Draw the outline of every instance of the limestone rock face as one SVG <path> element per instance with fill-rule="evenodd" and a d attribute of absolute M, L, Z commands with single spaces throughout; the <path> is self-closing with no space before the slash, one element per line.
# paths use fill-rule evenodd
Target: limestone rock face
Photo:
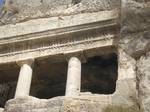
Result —
<path fill-rule="evenodd" d="M 139 89 L 138 87 L 139 93 L 139 101 L 141 105 L 142 112 L 149 112 L 150 110 L 150 52 L 149 52 L 144 56 L 142 56 L 138 62 L 137 66 L 138 70 L 138 74 L 137 77 L 138 75 L 139 85 Z"/>
<path fill-rule="evenodd" d="M 48 100 L 44 99 L 46 100 L 40 100 L 36 98 L 32 97 L 25 97 L 27 98 L 22 98 L 10 100 L 8 103 L 7 101 L 6 108 L 4 111 L 5 112 L 30 112 L 28 111 L 33 112 L 61 112 L 59 111 L 62 104 L 62 100 L 63 101 L 61 98 L 57 98 Z"/>
<path fill-rule="evenodd" d="M 121 33 L 120 46 L 129 54 L 135 58 L 139 58 L 141 55 L 149 50 L 150 50 L 150 20 L 150 3 L 148 2 L 139 2 L 132 0 L 122 0 L 121 4 L 122 4 L 121 10 L 122 8 L 121 15 Z"/>
<path fill-rule="evenodd" d="M 138 97 L 136 87 L 136 71 L 135 67 L 136 63 L 135 59 L 133 58 L 121 49 L 119 49 L 118 52 L 118 78 L 116 86 L 116 90 L 114 94 L 112 94 L 112 103 L 114 106 L 115 112 L 119 112 L 119 108 L 123 108 L 126 110 L 123 110 L 129 112 L 131 111 L 135 112 L 139 112 L 138 101 Z"/>
<path fill-rule="evenodd" d="M 95 12 L 105 10 L 110 10 L 116 8 L 118 8 L 120 4 L 119 0 L 117 0 L 119 2 L 116 2 L 116 0 L 85 0 L 81 0 L 75 4 L 73 4 L 73 0 L 22 0 L 24 1 L 17 0 L 13 0 L 14 4 L 14 6 L 18 8 L 18 13 L 12 16 L 9 20 L 4 17 L 3 19 L 2 17 L 2 25 L 5 24 L 16 23 L 29 20 L 31 19 L 44 18 L 58 16 L 70 15 L 75 14 L 87 12 Z"/>
<path fill-rule="evenodd" d="M 137 103 L 139 106 L 141 112 L 149 112 L 150 110 L 150 97 L 149 99 L 150 93 L 150 86 L 149 82 L 150 70 L 150 52 L 149 54 L 150 46 L 150 3 L 149 1 L 139 0 L 122 0 L 121 5 L 122 3 L 121 10 L 122 8 L 121 15 L 121 32 L 120 30 L 121 36 L 119 42 L 119 46 L 129 55 L 136 60 L 137 65 L 135 70 L 136 74 L 136 83 L 138 94 L 138 99 Z"/>
<path fill-rule="evenodd" d="M 89 95 L 88 94 L 85 98 L 84 96 L 76 98 L 62 97 L 53 98 L 48 100 L 33 98 L 35 97 L 28 97 L 21 99 L 14 99 L 7 102 L 4 112 L 41 112 L 139 112 L 137 107 L 135 106 L 129 106 L 125 105 L 123 106 L 119 106 L 112 104 L 111 103 L 108 99 L 108 101 L 106 100 L 110 97 L 104 96 L 104 98 L 100 97 L 92 97 Z M 86 98 L 90 98 L 91 99 L 86 99 Z"/>

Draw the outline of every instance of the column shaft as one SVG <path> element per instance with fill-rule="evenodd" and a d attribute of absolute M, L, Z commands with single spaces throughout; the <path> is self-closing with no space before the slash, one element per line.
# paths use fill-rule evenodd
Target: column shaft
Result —
<path fill-rule="evenodd" d="M 79 95 L 80 91 L 81 83 L 81 63 L 79 59 L 75 57 L 72 57 L 69 61 L 68 68 L 67 79 L 66 92 L 66 96 L 75 96 Z"/>
<path fill-rule="evenodd" d="M 31 66 L 27 64 L 23 64 L 21 67 L 18 80 L 16 91 L 15 95 L 15 99 L 17 97 L 21 97 L 28 96 L 30 91 L 31 82 L 32 78 L 32 70 Z"/>

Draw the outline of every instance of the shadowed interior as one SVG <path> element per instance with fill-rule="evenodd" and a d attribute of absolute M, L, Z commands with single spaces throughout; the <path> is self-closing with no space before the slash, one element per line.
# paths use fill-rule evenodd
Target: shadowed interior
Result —
<path fill-rule="evenodd" d="M 86 63 L 82 63 L 82 72 L 81 91 L 84 92 L 90 92 L 96 94 L 112 94 L 115 90 L 116 86 L 117 74 L 118 64 L 117 59 L 117 55 L 114 53 L 100 56 L 96 56 L 87 59 Z M 65 94 L 66 83 L 67 75 L 67 61 L 63 60 L 64 61 L 52 62 L 47 58 L 48 59 L 36 60 L 35 62 L 33 72 L 33 76 L 31 88 L 30 95 L 34 96 L 38 98 L 46 99 L 59 96 L 64 96 Z M 16 85 L 19 73 L 19 66 L 18 66 L 14 64 L 4 67 L 5 65 L 3 67 L 0 71 L 0 107 L 4 107 L 6 101 L 14 97 Z"/>

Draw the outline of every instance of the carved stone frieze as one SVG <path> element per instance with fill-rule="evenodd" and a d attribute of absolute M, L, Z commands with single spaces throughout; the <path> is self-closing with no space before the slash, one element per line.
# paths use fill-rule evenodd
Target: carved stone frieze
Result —
<path fill-rule="evenodd" d="M 117 44 L 118 30 L 119 27 L 117 19 L 118 19 L 118 14 L 116 10 L 111 10 L 113 11 L 107 11 L 97 12 L 92 14 L 86 13 L 88 14 L 81 14 L 74 16 L 66 16 L 62 18 L 66 19 L 70 19 L 68 20 L 63 20 L 61 21 L 57 19 L 59 18 L 52 18 L 40 20 L 35 20 L 23 23 L 18 24 L 15 26 L 8 25 L 1 27 L 0 26 L 0 31 L 2 30 L 15 31 L 11 33 L 6 33 L 6 31 L 0 34 L 1 38 L 0 39 L 0 62 L 3 63 L 13 62 L 30 58 L 36 58 L 59 54 L 68 54 L 71 52 L 77 52 L 95 48 L 97 48 L 109 46 L 114 46 Z M 49 21 L 54 23 L 50 24 L 46 24 L 45 20 L 46 21 L 48 22 Z M 96 16 L 100 14 L 102 15 L 100 16 Z M 53 26 L 55 22 L 56 26 Z M 38 23 L 40 22 L 45 22 L 43 23 Z M 44 27 L 43 29 L 43 25 L 45 25 Z M 78 20 L 79 18 L 80 22 Z"/>

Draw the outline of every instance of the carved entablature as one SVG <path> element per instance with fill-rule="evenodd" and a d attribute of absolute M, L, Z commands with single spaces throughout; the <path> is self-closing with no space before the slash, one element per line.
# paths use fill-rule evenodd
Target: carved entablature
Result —
<path fill-rule="evenodd" d="M 66 16 L 62 17 L 56 17 L 37 19 L 32 20 L 14 25 L 9 25 L 1 26 L 0 28 L 0 32 L 2 32 L 0 35 L 0 64 L 4 63 L 13 62 L 30 58 L 38 58 L 56 55 L 62 55 L 66 56 L 73 53 L 80 52 L 81 54 L 87 50 L 92 50 L 92 52 L 98 48 L 109 48 L 112 50 L 117 44 L 118 30 L 119 32 L 118 15 L 119 15 L 117 10 L 113 10 L 109 11 L 104 11 L 92 13 L 87 13 L 75 15 Z"/>

